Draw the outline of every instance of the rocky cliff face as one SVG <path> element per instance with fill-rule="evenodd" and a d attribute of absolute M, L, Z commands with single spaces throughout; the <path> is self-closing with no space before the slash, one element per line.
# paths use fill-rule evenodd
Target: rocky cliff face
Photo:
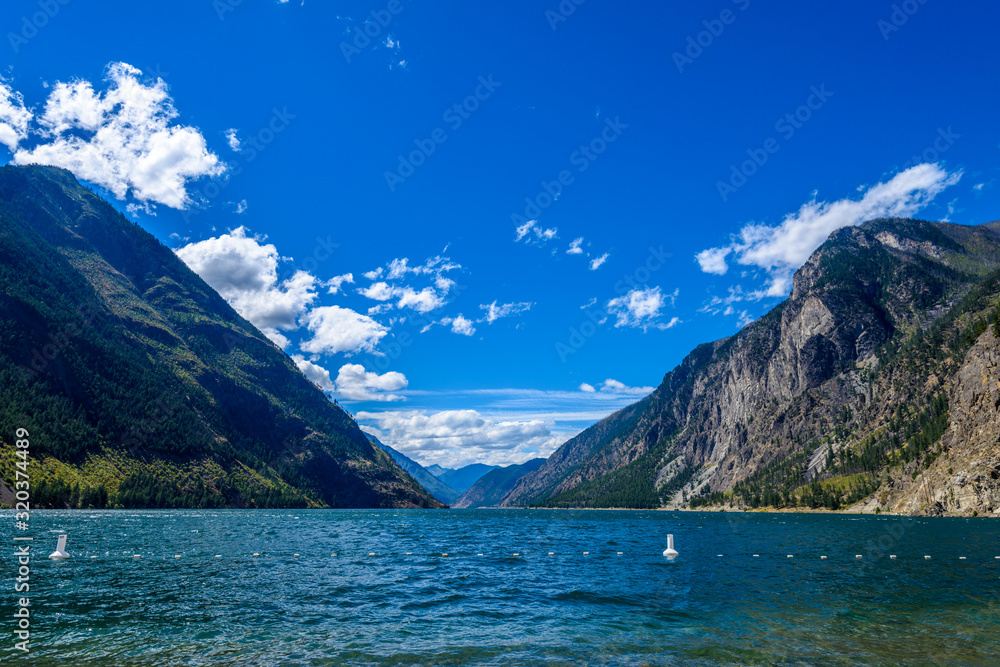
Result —
<path fill-rule="evenodd" d="M 950 425 L 940 440 L 942 453 L 926 470 L 914 479 L 911 474 L 897 474 L 888 476 L 882 489 L 859 505 L 861 511 L 873 511 L 878 507 L 888 507 L 891 511 L 905 514 L 956 515 L 985 515 L 1000 516 L 1000 341 L 991 326 L 980 337 L 967 354 L 959 371 L 948 383 Z"/>
<path fill-rule="evenodd" d="M 539 470 L 522 478 L 504 501 L 503 505 L 610 506 L 612 498 L 637 498 L 640 506 L 681 505 L 695 494 L 729 492 L 743 484 L 760 485 L 757 477 L 790 460 L 802 463 L 783 484 L 805 485 L 854 460 L 849 452 L 886 420 L 893 402 L 912 399 L 879 375 L 884 356 L 917 331 L 931 326 L 946 314 L 1000 262 L 1000 234 L 995 224 L 971 228 L 909 220 L 881 220 L 837 231 L 796 274 L 790 299 L 733 337 L 697 349 L 667 376 L 653 395 L 594 426 L 560 448 Z M 621 495 L 622 485 L 638 485 L 641 477 L 651 493 Z M 909 374 L 904 380 L 911 385 L 919 380 Z M 904 381 L 899 371 L 893 377 L 897 385 Z"/>

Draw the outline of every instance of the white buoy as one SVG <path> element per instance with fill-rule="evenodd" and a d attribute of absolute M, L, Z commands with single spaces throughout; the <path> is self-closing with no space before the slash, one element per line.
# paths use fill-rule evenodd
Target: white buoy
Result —
<path fill-rule="evenodd" d="M 216 555 L 213 557 L 217 558 L 221 558 L 223 556 L 221 555 Z"/>
<path fill-rule="evenodd" d="M 890 555 L 889 558 L 892 559 L 896 559 L 897 556 L 895 555 Z"/>
<path fill-rule="evenodd" d="M 448 555 L 448 553 L 442 553 L 441 556 L 443 557 L 447 557 Z"/>
<path fill-rule="evenodd" d="M 181 557 L 181 555 L 175 555 L 174 558 L 176 559 L 180 559 Z"/>
<path fill-rule="evenodd" d="M 926 555 L 924 556 L 925 560 L 930 560 L 931 558 L 931 556 L 930 555 Z"/>
<path fill-rule="evenodd" d="M 293 557 L 299 557 L 299 554 L 294 552 Z"/>
<path fill-rule="evenodd" d="M 260 557 L 260 553 L 259 552 L 255 552 L 254 554 L 253 552 L 253 557 L 258 558 L 256 557 Z"/>
<path fill-rule="evenodd" d="M 590 554 L 590 552 L 588 551 L 584 551 L 582 555 L 587 556 L 591 555 Z"/>
<path fill-rule="evenodd" d="M 757 554 L 753 554 L 753 558 L 754 557 L 756 558 L 760 556 Z"/>
<path fill-rule="evenodd" d="M 514 553 L 513 556 L 514 557 L 516 558 L 520 556 L 520 554 L 518 553 Z"/>
<path fill-rule="evenodd" d="M 617 555 L 623 555 L 623 552 L 619 552 L 621 551 L 617 552 Z"/>
<path fill-rule="evenodd" d="M 372 552 L 367 555 L 370 557 L 374 557 L 376 554 L 373 552 Z"/>
<path fill-rule="evenodd" d="M 554 555 L 554 552 L 548 552 L 549 557 Z"/>
<path fill-rule="evenodd" d="M 56 551 L 51 554 L 48 558 L 55 559 L 64 559 L 70 557 L 66 550 L 67 535 L 61 534 L 58 538 Z"/>
<path fill-rule="evenodd" d="M 408 555 L 406 556 L 412 555 L 412 552 L 407 552 L 403 555 Z M 371 555 L 375 555 L 373 554 L 368 554 Z"/>
<path fill-rule="evenodd" d="M 786 556 L 788 557 L 786 558 L 793 558 L 794 556 L 790 554 Z"/>
<path fill-rule="evenodd" d="M 827 556 L 823 555 L 825 556 L 820 556 L 820 559 L 823 560 L 827 559 Z"/>
<path fill-rule="evenodd" d="M 132 556 L 134 557 L 132 558 L 141 558 L 142 556 L 138 554 L 136 554 Z"/>
<path fill-rule="evenodd" d="M 721 557 L 719 558 L 723 557 L 723 554 L 717 554 L 717 557 Z"/>
<path fill-rule="evenodd" d="M 856 554 L 856 559 L 862 559 L 863 557 L 862 555 L 858 554 L 857 556 Z"/>
<path fill-rule="evenodd" d="M 479 557 L 482 557 L 483 555 L 484 554 L 480 553 L 476 555 Z"/>
<path fill-rule="evenodd" d="M 962 556 L 963 557 L 959 557 L 960 560 L 966 560 L 966 557 Z"/>
<path fill-rule="evenodd" d="M 667 549 L 664 549 L 663 556 L 670 558 L 678 556 L 679 554 L 674 548 L 674 539 L 672 534 L 668 534 L 667 539 Z"/>

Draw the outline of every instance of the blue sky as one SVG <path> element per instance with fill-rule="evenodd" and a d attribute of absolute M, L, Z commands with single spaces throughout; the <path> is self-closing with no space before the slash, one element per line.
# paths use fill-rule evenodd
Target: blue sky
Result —
<path fill-rule="evenodd" d="M 59 163 L 94 185 L 180 256 L 386 442 L 425 464 L 510 463 L 548 454 L 569 436 L 650 391 L 696 344 L 733 334 L 786 296 L 791 274 L 833 229 L 879 215 L 901 214 L 971 225 L 997 219 L 997 64 L 992 34 L 1000 10 L 983 2 L 966 8 L 940 2 L 771 3 L 722 0 L 673 7 L 658 3 L 515 1 L 491 4 L 402 0 L 336 3 L 220 0 L 86 3 L 75 0 L 10 1 L 6 4 L 0 103 L 0 152 L 7 161 Z"/>

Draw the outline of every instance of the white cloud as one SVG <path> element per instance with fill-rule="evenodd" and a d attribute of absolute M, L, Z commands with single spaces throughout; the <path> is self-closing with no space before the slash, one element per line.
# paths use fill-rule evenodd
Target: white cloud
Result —
<path fill-rule="evenodd" d="M 352 273 L 349 273 L 334 277 L 324 283 L 324 286 L 328 287 L 328 294 L 336 294 L 340 291 L 343 284 L 345 283 L 354 284 L 354 277 Z"/>
<path fill-rule="evenodd" d="M 228 145 L 232 151 L 237 152 L 241 151 L 241 143 L 237 136 L 238 130 L 234 128 L 230 128 L 224 132 Z"/>
<path fill-rule="evenodd" d="M 302 373 L 311 381 L 320 387 L 323 391 L 333 391 L 335 387 L 331 379 L 330 372 L 324 368 L 306 359 L 301 355 L 293 355 L 291 358 Z"/>
<path fill-rule="evenodd" d="M 396 304 L 398 308 L 410 308 L 420 313 L 425 313 L 430 312 L 445 305 L 445 300 L 433 289 L 429 287 L 424 288 L 418 292 L 408 287 L 396 288 L 399 299 Z"/>
<path fill-rule="evenodd" d="M 285 347 L 289 341 L 277 330 L 292 330 L 298 327 L 298 319 L 316 298 L 316 279 L 305 271 L 298 271 L 289 279 L 278 284 L 277 268 L 280 257 L 274 245 L 261 243 L 258 239 L 247 236 L 245 227 L 240 227 L 227 234 L 183 246 L 175 251 L 179 258 L 229 302 L 235 310 L 281 346 Z"/>
<path fill-rule="evenodd" d="M 672 318 L 670 322 L 664 323 L 660 321 L 661 311 L 666 304 L 666 301 L 676 297 L 676 294 L 664 296 L 659 287 L 636 287 L 623 296 L 610 300 L 607 305 L 608 312 L 616 316 L 615 328 L 626 327 L 642 328 L 644 332 L 651 328 L 665 330 L 673 327 L 680 323 L 679 318 Z"/>
<path fill-rule="evenodd" d="M 393 259 L 386 268 L 380 267 L 362 275 L 371 281 L 386 275 L 384 280 L 356 290 L 359 294 L 373 300 L 385 302 L 393 300 L 396 308 L 408 308 L 424 314 L 445 306 L 447 296 L 457 283 L 444 274 L 462 268 L 459 264 L 452 262 L 449 258 L 438 255 L 428 259 L 422 265 L 410 266 L 408 257 Z M 429 278 L 435 286 L 426 286 L 419 289 L 405 285 L 391 284 L 391 281 L 401 281 L 410 276 Z"/>
<path fill-rule="evenodd" d="M 718 275 L 723 275 L 727 273 L 728 269 L 728 265 L 725 258 L 733 251 L 733 247 L 722 247 L 720 248 L 712 248 L 701 251 L 695 256 L 703 272 Z"/>
<path fill-rule="evenodd" d="M 609 253 L 604 253 L 603 255 L 594 259 L 590 261 L 589 266 L 590 270 L 594 271 L 601 267 L 605 263 L 609 257 Z"/>
<path fill-rule="evenodd" d="M 29 148 L 19 147 L 12 158 L 15 164 L 38 163 L 66 168 L 82 179 L 107 189 L 120 199 L 125 199 L 129 191 L 137 201 L 158 203 L 181 210 L 191 203 L 187 190 L 188 181 L 221 174 L 225 169 L 217 156 L 208 150 L 203 136 L 196 128 L 170 124 L 179 116 L 162 78 L 147 85 L 140 81 L 141 71 L 125 63 L 112 63 L 107 69 L 108 89 L 101 93 L 95 92 L 90 82 L 56 83 L 47 100 L 44 113 L 37 120 L 41 128 L 35 133 L 45 140 Z"/>
<path fill-rule="evenodd" d="M 427 313 L 445 305 L 445 299 L 432 288 L 426 287 L 418 292 L 412 288 L 406 287 L 391 286 L 385 282 L 377 282 L 368 287 L 357 289 L 358 293 L 367 298 L 377 301 L 387 301 L 395 299 L 395 305 L 399 308 L 409 308 L 421 313 Z"/>
<path fill-rule="evenodd" d="M 385 282 L 377 282 L 365 288 L 359 288 L 356 292 L 367 298 L 378 301 L 386 301 L 392 298 L 394 295 L 393 289 Z"/>
<path fill-rule="evenodd" d="M 235 213 L 239 215 L 245 213 L 248 207 L 247 199 L 244 199 L 236 204 Z"/>
<path fill-rule="evenodd" d="M 32 112 L 25 107 L 22 95 L 14 91 L 0 77 L 0 143 L 6 146 L 13 152 L 17 149 L 19 142 L 27 138 L 29 125 L 32 118 Z"/>
<path fill-rule="evenodd" d="M 375 372 L 366 371 L 362 365 L 356 364 L 346 364 L 340 368 L 336 383 L 336 390 L 341 397 L 351 400 L 392 402 L 406 400 L 403 396 L 390 393 L 408 387 L 408 380 L 402 373 L 391 371 L 381 375 Z"/>
<path fill-rule="evenodd" d="M 859 200 L 843 199 L 832 202 L 809 201 L 796 212 L 790 214 L 776 227 L 759 224 L 747 224 L 729 246 L 704 250 L 696 256 L 703 271 L 720 275 L 727 271 L 726 257 L 731 251 L 739 264 L 758 267 L 768 273 L 769 283 L 760 296 L 781 297 L 790 291 L 793 274 L 828 237 L 834 231 L 843 227 L 857 225 L 874 218 L 911 216 L 926 206 L 947 187 L 958 182 L 962 172 L 947 173 L 939 164 L 924 163 L 907 169 L 886 182 L 879 183 L 867 189 Z"/>
<path fill-rule="evenodd" d="M 615 379 L 607 378 L 601 385 L 601 391 L 613 394 L 624 395 L 646 396 L 654 391 L 656 387 L 631 387 Z"/>
<path fill-rule="evenodd" d="M 441 324 L 448 326 L 450 325 L 453 333 L 468 336 L 473 336 L 476 330 L 472 321 L 460 314 L 454 318 L 446 317 L 441 320 Z"/>
<path fill-rule="evenodd" d="M 496 300 L 490 304 L 481 304 L 480 308 L 487 311 L 485 316 L 481 321 L 491 324 L 496 320 L 524 312 L 529 311 L 534 303 L 526 302 L 522 302 L 503 304 L 498 305 Z"/>
<path fill-rule="evenodd" d="M 587 383 L 581 383 L 579 386 L 579 390 L 583 392 L 592 393 L 596 391 L 595 387 Z"/>
<path fill-rule="evenodd" d="M 515 242 L 519 242 L 527 237 L 526 243 L 534 243 L 543 244 L 557 236 L 557 228 L 551 228 L 547 229 L 538 225 L 536 220 L 529 220 L 516 228 L 515 237 Z"/>
<path fill-rule="evenodd" d="M 300 347 L 303 351 L 315 354 L 326 354 L 368 352 L 377 354 L 376 347 L 380 340 L 389 332 L 385 327 L 369 317 L 349 309 L 336 306 L 314 308 L 303 316 L 302 320 L 312 334 L 312 338 L 301 343 Z"/>
<path fill-rule="evenodd" d="M 572 255 L 580 255 L 584 253 L 583 248 L 582 250 L 581 246 L 583 242 L 583 237 L 578 237 L 571 242 L 568 249 L 565 253 Z"/>
<path fill-rule="evenodd" d="M 378 427 L 363 427 L 388 445 L 426 465 L 436 463 L 448 467 L 460 466 L 475 462 L 503 465 L 522 462 L 533 456 L 546 456 L 560 444 L 562 439 L 552 433 L 547 423 L 542 420 L 517 421 L 513 420 L 494 420 L 474 410 L 451 410 L 431 413 L 420 411 L 358 412 L 358 420 L 374 422 Z"/>

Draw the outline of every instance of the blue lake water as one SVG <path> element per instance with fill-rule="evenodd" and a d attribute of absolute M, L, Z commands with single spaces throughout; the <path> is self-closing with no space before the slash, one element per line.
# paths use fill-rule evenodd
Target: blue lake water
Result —
<path fill-rule="evenodd" d="M 1000 521 L 823 515 L 581 511 L 253 511 L 183 510 L 179 511 L 41 511 L 31 514 L 34 556 L 31 566 L 32 637 L 29 657 L 13 650 L 16 566 L 10 529 L 3 529 L 3 575 L 0 660 L 6 664 L 55 665 L 417 665 L 1000 664 Z M 69 561 L 48 561 L 59 531 L 69 533 Z M 661 555 L 671 532 L 681 555 L 671 562 Z M 0 512 L 0 526 L 13 526 L 12 512 Z"/>

